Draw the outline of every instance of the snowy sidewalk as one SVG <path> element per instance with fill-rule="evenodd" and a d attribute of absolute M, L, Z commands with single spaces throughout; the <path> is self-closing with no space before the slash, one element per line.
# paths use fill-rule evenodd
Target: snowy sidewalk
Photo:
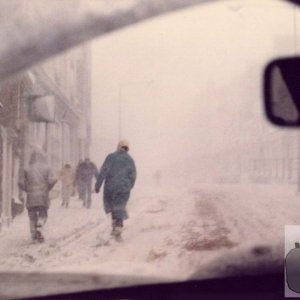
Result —
<path fill-rule="evenodd" d="M 71 242 L 89 230 L 98 226 L 100 219 L 100 201 L 94 201 L 92 209 L 86 209 L 82 206 L 82 202 L 75 198 L 73 198 L 68 209 L 60 207 L 61 202 L 58 198 L 51 201 L 51 205 L 48 211 L 48 219 L 44 230 L 46 241 L 44 244 L 32 244 L 30 236 L 28 215 L 26 210 L 20 215 L 16 217 L 10 227 L 4 228 L 0 234 L 1 243 L 0 250 L 0 270 L 27 270 L 33 266 L 36 258 L 44 251 L 51 253 L 56 251 L 57 247 L 61 247 Z M 36 269 L 40 271 L 40 265 L 36 263 Z"/>
<path fill-rule="evenodd" d="M 111 274 L 126 274 L 150 276 L 158 275 L 167 278 L 178 278 L 178 270 L 180 268 L 176 262 L 180 243 L 180 237 L 178 233 L 185 222 L 184 218 L 188 217 L 187 209 L 183 202 L 180 208 L 177 203 L 178 210 L 173 204 L 177 201 L 168 193 L 163 193 L 143 192 L 142 196 L 133 194 L 128 209 L 131 218 L 125 222 L 125 228 L 123 233 L 124 241 L 121 245 L 110 238 L 111 224 L 110 216 L 104 214 L 102 204 L 102 195 L 93 195 L 93 202 L 91 210 L 83 208 L 81 202 L 76 199 L 72 200 L 68 209 L 61 208 L 59 199 L 52 201 L 49 211 L 48 220 L 44 230 L 46 240 L 44 244 L 34 244 L 30 243 L 29 223 L 27 211 L 16 217 L 11 226 L 0 233 L 1 244 L 0 249 L 0 271 L 16 271 L 63 272 L 67 271 L 74 272 L 87 272 Z M 184 273 L 179 277 L 183 279 Z"/>
<path fill-rule="evenodd" d="M 201 185 L 174 191 L 172 187 L 159 190 L 136 189 L 132 194 L 128 208 L 130 218 L 126 220 L 123 234 L 124 242 L 119 243 L 110 239 L 110 216 L 104 215 L 101 194 L 94 194 L 92 208 L 88 210 L 82 207 L 82 203 L 75 199 L 70 204 L 68 209 L 61 208 L 59 200 L 54 200 L 49 211 L 49 216 L 45 231 L 46 240 L 44 244 L 30 244 L 30 237 L 27 212 L 16 217 L 11 227 L 0 233 L 0 271 L 10 271 L 84 274 L 124 276 L 120 280 L 98 283 L 97 287 L 119 286 L 137 283 L 142 279 L 150 283 L 156 280 L 167 281 L 184 280 L 191 277 L 198 278 L 206 278 L 226 275 L 231 270 L 239 270 L 242 264 L 257 266 L 273 264 L 276 269 L 283 262 L 284 226 L 298 223 L 300 219 L 300 196 L 296 194 L 295 187 L 288 187 L 264 185 L 249 186 L 231 185 Z M 124 280 L 125 276 L 136 279 Z M 83 282 L 78 288 L 86 286 Z"/>
<path fill-rule="evenodd" d="M 61 208 L 59 199 L 52 201 L 45 230 L 46 243 L 41 245 L 31 245 L 30 239 L 27 211 L 15 218 L 11 226 L 0 233 L 0 270 L 66 270 L 127 273 L 129 268 L 133 274 L 142 272 L 146 275 L 158 274 L 171 278 L 180 274 L 180 278 L 188 275 L 196 256 L 206 254 L 206 259 L 214 259 L 220 251 L 230 251 L 240 247 L 247 247 L 256 244 L 272 243 L 277 241 L 283 245 L 284 237 L 284 225 L 296 224 L 300 218 L 300 198 L 291 187 L 284 189 L 278 186 L 261 185 L 257 186 L 236 186 L 220 185 L 218 186 L 201 186 L 175 192 L 144 190 L 133 193 L 128 207 L 130 219 L 126 221 L 123 234 L 124 242 L 120 245 L 114 243 L 109 239 L 110 227 L 110 217 L 104 214 L 102 204 L 102 195 L 93 194 L 93 204 L 91 209 L 85 209 L 79 200 L 73 198 L 68 209 Z M 218 247 L 212 246 L 212 236 L 219 236 Z M 104 243 L 102 247 L 95 247 L 99 241 Z"/>

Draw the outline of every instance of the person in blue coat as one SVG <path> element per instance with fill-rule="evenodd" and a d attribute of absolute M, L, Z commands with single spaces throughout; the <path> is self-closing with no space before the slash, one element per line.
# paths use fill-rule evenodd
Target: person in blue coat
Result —
<path fill-rule="evenodd" d="M 128 213 L 126 208 L 130 195 L 131 190 L 134 186 L 136 179 L 136 167 L 133 158 L 128 154 L 129 148 L 129 144 L 127 140 L 121 140 L 118 144 L 117 151 L 108 155 L 100 169 L 97 178 L 95 186 L 95 192 L 98 194 L 104 181 L 104 191 L 103 195 L 104 205 L 104 209 L 107 214 L 111 212 L 112 222 L 112 230 L 111 234 L 118 240 L 121 240 L 121 236 L 123 225 L 123 221 L 128 218 Z"/>

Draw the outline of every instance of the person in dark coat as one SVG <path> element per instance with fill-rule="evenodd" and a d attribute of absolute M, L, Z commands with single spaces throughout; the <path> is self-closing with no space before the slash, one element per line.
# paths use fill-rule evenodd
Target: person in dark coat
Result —
<path fill-rule="evenodd" d="M 78 195 L 79 201 L 80 199 L 83 203 L 84 195 L 84 193 L 83 184 L 78 184 L 80 183 L 79 180 L 77 180 L 78 175 L 80 171 L 79 171 L 82 165 L 83 161 L 84 160 L 80 159 L 76 167 L 75 172 L 75 184 L 77 188 Z"/>
<path fill-rule="evenodd" d="M 27 207 L 30 222 L 30 226 L 31 236 L 34 241 L 43 242 L 44 238 L 42 234 L 42 230 L 46 222 L 48 214 L 48 210 L 50 203 L 49 192 L 54 186 L 57 181 L 52 171 L 48 165 L 46 161 L 46 156 L 40 151 L 34 151 L 31 156 L 28 168 L 20 172 L 19 179 L 18 183 L 20 188 L 25 191 L 27 195 L 26 202 L 26 209 Z"/>
<path fill-rule="evenodd" d="M 99 193 L 103 181 L 105 181 L 104 186 L 104 207 L 106 214 L 111 213 L 112 219 L 112 230 L 111 234 L 118 240 L 121 240 L 121 234 L 123 226 L 123 221 L 129 217 L 126 208 L 127 202 L 128 202 L 131 190 L 134 186 L 136 179 L 136 170 L 135 163 L 131 156 L 128 154 L 129 148 L 128 140 L 121 140 L 118 145 L 117 151 L 108 155 L 100 169 L 95 186 L 95 192 Z"/>
<path fill-rule="evenodd" d="M 88 157 L 84 161 L 79 164 L 76 170 L 76 183 L 78 187 L 80 200 L 81 199 L 83 201 L 83 205 L 87 208 L 91 208 L 91 199 L 92 185 L 92 181 L 94 176 L 97 177 L 98 171 L 96 166 L 93 162 L 92 163 Z"/>

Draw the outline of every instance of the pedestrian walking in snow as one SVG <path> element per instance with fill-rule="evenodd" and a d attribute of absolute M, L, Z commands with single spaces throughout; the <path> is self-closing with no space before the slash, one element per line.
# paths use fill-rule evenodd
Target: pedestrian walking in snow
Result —
<path fill-rule="evenodd" d="M 111 213 L 112 221 L 112 230 L 111 234 L 119 241 L 122 239 L 121 236 L 123 225 L 123 221 L 128 218 L 128 214 L 126 208 L 127 203 L 129 199 L 131 190 L 135 184 L 136 176 L 136 169 L 134 161 L 128 153 L 129 149 L 128 141 L 122 139 L 118 144 L 117 151 L 108 155 L 100 169 L 95 186 L 95 192 L 98 193 L 104 180 L 104 193 L 103 197 L 104 203 L 104 207 L 106 214 Z"/>
<path fill-rule="evenodd" d="M 19 181 L 19 187 L 26 192 L 27 196 L 26 201 L 26 207 L 28 211 L 29 218 L 30 224 L 30 228 L 31 236 L 33 241 L 43 242 L 44 238 L 42 232 L 47 219 L 48 214 L 48 210 L 50 203 L 49 192 L 54 186 L 57 180 L 54 176 L 52 171 L 48 165 L 46 161 L 46 156 L 42 152 L 38 151 L 34 151 L 31 156 L 28 168 L 20 172 Z"/>
<path fill-rule="evenodd" d="M 65 164 L 59 174 L 59 178 L 61 181 L 61 192 L 62 202 L 61 206 L 67 208 L 69 204 L 70 199 L 74 191 L 75 185 L 75 173 L 73 169 L 70 164 Z"/>
<path fill-rule="evenodd" d="M 78 170 L 80 169 L 83 162 L 83 161 L 84 160 L 80 159 L 76 167 L 75 172 L 75 184 L 77 188 L 78 196 L 79 200 L 83 201 L 84 197 L 84 193 L 82 185 L 79 185 L 76 178 L 77 178 L 78 175 L 80 171 Z"/>
<path fill-rule="evenodd" d="M 96 165 L 92 162 L 91 162 L 89 158 L 86 158 L 85 160 L 78 165 L 76 172 L 76 183 L 78 187 L 79 193 L 79 198 L 83 201 L 83 205 L 87 208 L 91 208 L 91 199 L 92 185 L 92 181 L 94 176 L 97 177 L 97 169 Z"/>

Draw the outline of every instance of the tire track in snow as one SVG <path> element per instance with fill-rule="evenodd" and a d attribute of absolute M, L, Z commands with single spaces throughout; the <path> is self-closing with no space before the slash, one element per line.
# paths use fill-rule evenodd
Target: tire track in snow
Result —
<path fill-rule="evenodd" d="M 91 221 L 79 228 L 75 228 L 71 233 L 63 236 L 57 239 L 50 243 L 50 246 L 53 245 L 60 247 L 65 247 L 73 243 L 74 242 L 78 243 L 80 239 L 82 239 L 85 235 L 85 233 L 89 232 L 94 229 L 100 224 L 100 220 L 96 221 Z"/>
<path fill-rule="evenodd" d="M 207 192 L 200 190 L 202 191 L 194 191 L 193 193 L 195 209 L 194 214 L 198 217 L 192 221 L 186 229 L 186 240 L 184 244 L 184 249 L 190 251 L 216 251 L 222 248 L 231 248 L 236 247 L 238 243 L 232 240 L 231 237 L 232 228 L 229 227 L 222 213 L 216 204 L 225 196 L 214 193 Z"/>
<path fill-rule="evenodd" d="M 274 216 L 275 212 L 278 207 L 269 205 L 273 203 L 268 199 L 265 199 L 265 194 L 257 194 L 253 195 L 245 192 L 238 191 L 227 192 L 229 191 L 218 191 L 219 194 L 226 195 L 218 202 L 222 209 L 223 215 L 225 216 L 230 227 L 234 229 L 235 239 L 242 243 L 260 243 L 266 244 L 266 240 L 271 241 L 277 237 L 276 231 L 274 226 L 276 222 L 272 222 L 267 216 Z"/>
<path fill-rule="evenodd" d="M 263 258 L 278 250 L 272 248 L 273 243 L 280 240 L 280 224 L 275 220 L 271 222 L 266 217 L 266 213 L 273 214 L 275 208 L 269 211 L 270 200 L 265 199 L 264 194 L 260 195 L 245 194 L 235 191 L 229 191 L 205 189 L 194 192 L 195 206 L 195 214 L 201 220 L 193 220 L 198 231 L 187 231 L 187 242 L 184 247 L 190 251 L 196 251 L 200 254 L 204 251 L 210 251 L 212 255 L 215 250 L 223 250 L 227 253 L 239 251 L 245 251 L 241 249 L 247 249 L 248 256 L 254 259 Z"/>

